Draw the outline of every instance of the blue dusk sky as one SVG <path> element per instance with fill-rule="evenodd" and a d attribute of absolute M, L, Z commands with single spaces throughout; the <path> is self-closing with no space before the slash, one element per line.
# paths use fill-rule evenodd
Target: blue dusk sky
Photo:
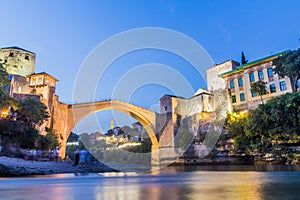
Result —
<path fill-rule="evenodd" d="M 69 103 L 73 101 L 73 86 L 80 68 L 92 50 L 104 41 L 114 35 L 131 29 L 147 27 L 157 27 L 170 29 L 181 33 L 193 39 L 203 47 L 212 59 L 213 63 L 220 63 L 230 59 L 240 61 L 241 51 L 245 52 L 246 58 L 250 61 L 289 49 L 295 49 L 299 48 L 300 28 L 299 0 L 256 0 L 246 1 L 230 0 L 226 1 L 200 0 L 189 1 L 181 0 L 163 0 L 159 1 L 131 0 L 116 1 L 110 0 L 105 1 L 99 0 L 95 1 L 59 0 L 13 0 L 7 1 L 1 0 L 0 19 L 0 47 L 17 46 L 36 53 L 37 57 L 35 72 L 45 71 L 60 80 L 57 85 L 56 92 L 61 101 Z M 187 61 L 174 54 L 154 49 L 146 49 L 127 53 L 111 64 L 104 77 L 98 84 L 95 94 L 96 99 L 110 98 L 115 84 L 124 74 L 137 66 L 149 63 L 158 63 L 174 69 L 184 76 L 190 83 L 194 91 L 201 87 L 206 88 L 204 78 L 198 75 Z M 159 98 L 164 94 L 173 92 L 167 87 L 153 83 L 149 83 L 138 88 L 130 95 L 130 101 L 149 109 L 157 109 Z M 87 117 L 78 124 L 78 133 L 85 132 L 106 131 L 112 118 L 112 114 L 109 110 L 97 113 L 97 115 L 101 128 Z M 81 101 L 93 101 L 93 99 L 86 99 L 83 95 Z M 116 123 L 121 126 L 126 124 Z"/>

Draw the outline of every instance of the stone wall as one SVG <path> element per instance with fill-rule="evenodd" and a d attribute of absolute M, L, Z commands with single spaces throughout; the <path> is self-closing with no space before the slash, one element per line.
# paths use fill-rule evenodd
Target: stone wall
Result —
<path fill-rule="evenodd" d="M 33 92 L 33 88 L 29 87 L 29 78 L 23 76 L 17 75 L 12 75 L 11 83 L 10 88 L 10 96 L 13 96 L 14 93 L 23 94 L 36 94 L 34 93 Z"/>
<path fill-rule="evenodd" d="M 58 96 L 55 96 L 54 98 L 53 105 L 53 109 L 51 119 L 51 123 L 55 132 L 59 137 L 59 141 L 61 145 L 60 152 L 59 150 L 60 157 L 64 158 L 65 157 L 66 143 L 70 133 L 72 132 L 68 126 L 68 120 L 69 112 L 68 105 L 60 102 L 58 100 Z"/>
<path fill-rule="evenodd" d="M 208 90 L 212 91 L 220 89 L 225 89 L 225 83 L 223 78 L 219 77 L 220 74 L 236 69 L 236 67 L 240 65 L 238 62 L 231 60 L 230 60 L 223 63 L 219 64 L 216 65 L 206 71 L 207 79 L 207 86 Z"/>
<path fill-rule="evenodd" d="M 26 50 L 16 47 L 11 47 L 7 48 L 1 48 L 0 51 L 0 61 L 3 65 L 3 66 L 9 74 L 14 74 L 23 76 L 27 76 L 32 74 L 34 73 L 35 61 L 35 54 Z"/>

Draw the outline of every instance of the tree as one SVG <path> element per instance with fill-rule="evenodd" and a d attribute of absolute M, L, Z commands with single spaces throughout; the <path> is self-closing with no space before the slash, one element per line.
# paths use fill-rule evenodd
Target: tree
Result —
<path fill-rule="evenodd" d="M 278 152 L 281 156 L 280 149 L 286 148 L 285 143 L 299 143 L 300 141 L 300 100 L 300 92 L 296 93 L 289 93 L 273 98 L 264 104 L 259 105 L 255 110 L 249 111 L 247 115 L 239 113 L 233 113 L 227 114 L 224 126 L 229 133 L 229 136 L 234 139 L 236 147 L 237 147 L 241 150 L 248 150 L 252 151 L 256 150 L 263 153 L 270 152 Z"/>
<path fill-rule="evenodd" d="M 24 133 L 16 136 L 18 143 L 19 144 L 21 148 L 26 148 L 31 149 L 29 148 L 34 148 L 38 147 L 38 143 L 40 139 L 40 135 L 37 129 L 33 127 L 28 125 L 29 124 L 23 124 Z"/>
<path fill-rule="evenodd" d="M 270 134 L 290 134 L 288 135 L 295 134 L 300 134 L 300 125 L 299 127 L 300 121 L 300 92 L 296 92 L 298 93 L 287 93 L 285 94 L 272 99 L 267 103 L 269 115 L 270 115 L 272 121 L 271 122 L 272 125 L 269 130 Z"/>
<path fill-rule="evenodd" d="M 79 135 L 75 134 L 76 133 L 71 132 L 67 141 L 68 142 L 72 142 L 70 143 L 77 142 L 78 142 L 79 138 Z"/>
<path fill-rule="evenodd" d="M 84 133 L 78 136 L 80 136 L 79 144 L 79 148 L 82 149 L 88 149 L 92 147 L 92 145 L 90 141 L 90 137 L 88 133 Z"/>
<path fill-rule="evenodd" d="M 10 105 L 15 111 L 18 107 L 18 101 L 10 97 L 9 97 L 8 93 L 4 88 L 0 86 L 0 111 L 3 110 L 8 110 Z"/>
<path fill-rule="evenodd" d="M 0 88 L 0 110 L 2 110 L 7 109 L 9 105 L 8 98 L 9 98 L 6 90 L 4 90 L 1 86 Z"/>
<path fill-rule="evenodd" d="M 9 120 L 5 119 L 1 119 L 3 120 L 0 120 L 0 134 L 2 142 L 1 146 L 14 146 L 24 148 L 33 148 L 37 147 L 37 143 L 39 140 L 40 135 L 39 134 L 37 130 L 33 127 L 28 125 L 27 123 L 23 123 L 19 121 Z"/>
<path fill-rule="evenodd" d="M 8 87 L 10 81 L 9 80 L 8 75 L 6 71 L 3 67 L 1 63 L 0 64 L 0 110 L 8 110 L 9 106 L 12 106 L 14 110 L 15 109 L 16 109 L 18 104 L 17 101 L 9 97 L 7 90 L 4 88 Z"/>
<path fill-rule="evenodd" d="M 252 150 L 257 150 L 261 152 L 263 152 L 266 146 L 267 145 L 265 141 L 269 138 L 269 133 L 268 131 L 271 125 L 270 120 L 270 116 L 268 111 L 267 106 L 262 104 L 257 108 L 256 109 L 249 112 L 249 116 L 246 123 L 245 128 L 245 134 L 247 138 L 249 138 L 250 145 L 249 143 L 249 145 Z"/>
<path fill-rule="evenodd" d="M 31 99 L 29 98 L 25 100 L 20 102 L 19 107 L 17 110 L 17 119 L 30 124 L 34 124 L 41 125 L 49 116 L 48 112 L 47 111 L 47 107 L 41 102 L 37 99 Z"/>
<path fill-rule="evenodd" d="M 248 120 L 245 131 L 248 136 L 256 137 L 263 143 L 264 139 L 268 138 L 275 141 L 279 140 L 286 141 L 290 139 L 295 135 L 300 135 L 300 125 L 299 127 L 300 119 L 300 92 L 297 93 L 287 93 L 278 97 L 272 99 L 268 101 L 265 105 L 261 105 L 254 110 L 250 112 Z"/>
<path fill-rule="evenodd" d="M 260 96 L 262 104 L 264 104 L 264 102 L 262 96 L 263 95 L 268 93 L 266 87 L 266 82 L 258 81 L 256 82 L 251 84 L 251 88 L 250 89 L 251 93 L 256 93 Z"/>
<path fill-rule="evenodd" d="M 229 133 L 230 138 L 234 139 L 235 143 L 235 145 L 238 149 L 242 149 L 244 150 L 248 149 L 249 145 L 250 145 L 250 141 L 248 136 L 246 136 L 245 132 L 245 128 L 248 118 L 248 113 L 246 112 L 235 112 L 231 113 L 228 113 L 225 120 L 224 126 L 225 130 Z"/>
<path fill-rule="evenodd" d="M 246 60 L 245 56 L 243 51 L 242 50 L 241 57 L 241 64 L 243 65 L 248 63 L 248 60 Z"/>
<path fill-rule="evenodd" d="M 59 142 L 58 141 L 57 135 L 53 131 L 49 129 L 47 134 L 45 136 L 43 135 L 39 135 L 39 140 L 38 145 L 39 143 L 39 148 L 42 150 L 47 150 L 54 149 L 59 146 L 60 146 Z"/>
<path fill-rule="evenodd" d="M 4 69 L 2 64 L 0 62 L 0 86 L 2 87 L 6 87 L 8 86 L 10 81 L 9 82 L 8 74 L 5 69 Z"/>
<path fill-rule="evenodd" d="M 281 77 L 287 76 L 291 79 L 292 87 L 293 92 L 296 92 L 297 88 L 297 82 L 300 77 L 300 49 L 293 51 L 289 51 L 278 57 L 274 60 L 273 61 L 273 65 L 275 65 L 274 72 L 281 76 L 283 76 Z"/>

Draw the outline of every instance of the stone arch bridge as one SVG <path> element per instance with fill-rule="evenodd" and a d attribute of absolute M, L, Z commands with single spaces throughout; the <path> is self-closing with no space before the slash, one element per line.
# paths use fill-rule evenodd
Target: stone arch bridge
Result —
<path fill-rule="evenodd" d="M 124 102 L 117 100 L 107 100 L 103 101 L 87 103 L 69 104 L 65 104 L 55 100 L 54 107 L 52 117 L 52 126 L 56 133 L 61 135 L 60 142 L 61 143 L 60 156 L 63 157 L 65 156 L 66 147 L 66 143 L 69 136 L 72 130 L 79 121 L 85 117 L 93 113 L 106 110 L 114 110 L 122 112 L 134 118 L 141 123 L 147 132 L 152 143 L 152 153 L 161 146 L 163 145 L 161 141 L 163 141 L 162 138 L 165 138 L 162 133 L 159 133 L 155 130 L 162 130 L 161 126 L 162 127 L 166 126 L 166 115 L 161 115 L 152 111 Z M 173 140 L 170 137 L 169 140 Z M 159 143 L 159 138 L 161 140 Z"/>

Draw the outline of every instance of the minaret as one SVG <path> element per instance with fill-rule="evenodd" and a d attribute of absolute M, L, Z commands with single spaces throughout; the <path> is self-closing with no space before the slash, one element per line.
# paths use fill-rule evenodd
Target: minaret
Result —
<path fill-rule="evenodd" d="M 111 130 L 114 129 L 115 125 L 114 127 L 114 120 L 112 119 L 110 123 L 110 128 Z"/>

